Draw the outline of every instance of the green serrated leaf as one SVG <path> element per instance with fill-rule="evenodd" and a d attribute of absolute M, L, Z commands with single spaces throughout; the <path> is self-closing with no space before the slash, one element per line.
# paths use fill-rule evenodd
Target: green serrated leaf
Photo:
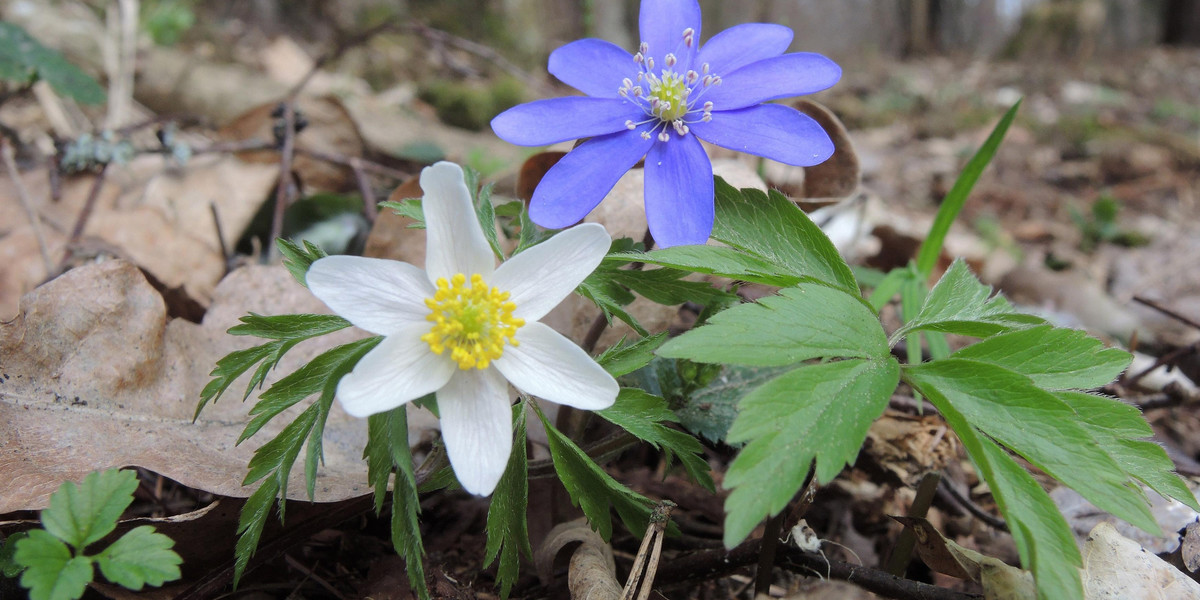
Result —
<path fill-rule="evenodd" d="M 667 333 L 663 332 L 652 336 L 642 338 L 627 344 L 623 338 L 596 358 L 596 362 L 600 365 L 614 377 L 620 377 L 644 367 L 654 359 L 654 351 L 667 340 Z"/>
<path fill-rule="evenodd" d="M 848 357 L 867 358 L 882 357 L 889 353 L 887 341 L 879 321 L 867 306 L 846 292 L 820 284 L 807 282 L 780 291 L 779 295 L 766 297 L 755 303 L 731 308 L 715 315 L 706 324 L 669 341 L 658 350 L 658 355 L 670 358 L 684 358 L 698 362 L 762 366 L 788 365 L 815 358 Z"/>
<path fill-rule="evenodd" d="M 5 578 L 15 578 L 24 570 L 23 566 L 15 562 L 14 557 L 17 542 L 29 536 L 27 532 L 21 531 L 12 534 L 5 539 L 3 545 L 0 545 L 0 577 Z"/>
<path fill-rule="evenodd" d="M 935 388 L 974 426 L 1060 481 L 1077 491 L 1096 506 L 1156 535 L 1160 530 L 1142 493 L 1126 485 L 1126 473 L 1101 447 L 1094 436 L 1085 428 L 1075 411 L 1056 396 L 1035 386 L 1026 376 L 991 364 L 954 358 L 906 367 L 906 378 L 921 390 Z"/>
<path fill-rule="evenodd" d="M 1082 600 L 1083 592 L 1079 572 L 1082 560 L 1069 526 L 1053 501 L 1032 476 L 986 436 L 981 435 L 937 388 L 917 384 L 918 390 L 936 406 L 963 443 L 976 467 L 988 485 L 1011 531 L 1023 565 L 1034 573 L 1040 598 L 1072 600 Z"/>
<path fill-rule="evenodd" d="M 784 273 L 765 259 L 745 253 L 736 249 L 722 246 L 690 245 L 657 249 L 647 252 L 622 252 L 610 253 L 605 259 L 605 263 L 615 263 L 642 262 L 687 271 L 721 276 L 756 283 L 778 286 L 790 286 L 802 280 L 800 276 Z"/>
<path fill-rule="evenodd" d="M 430 595 L 425 580 L 423 561 L 424 550 L 419 523 L 420 508 L 418 491 L 408 439 L 407 413 L 403 406 L 388 412 L 387 428 L 392 461 L 396 474 L 393 491 L 391 533 L 393 546 L 397 553 L 405 558 L 407 572 L 410 584 L 421 600 L 430 600 Z"/>
<path fill-rule="evenodd" d="M 984 143 L 966 165 L 953 186 L 941 203 L 930 231 L 918 252 L 916 262 L 917 269 L 925 277 L 929 277 L 935 266 L 950 227 L 962 209 L 972 189 L 983 171 L 992 159 L 1014 118 L 1022 102 L 1018 101 L 1003 116 Z"/>
<path fill-rule="evenodd" d="M 248 472 L 243 481 L 243 485 L 249 485 L 275 472 L 281 490 L 286 494 L 288 475 L 306 439 L 314 426 L 319 408 L 314 404 L 301 413 L 274 437 L 256 450 L 248 465 Z"/>
<path fill-rule="evenodd" d="M 233 352 L 218 360 L 214 368 L 209 375 L 213 378 L 202 391 L 193 419 L 198 418 L 200 413 L 207 404 L 223 395 L 236 379 L 251 368 L 265 360 L 272 364 L 272 359 L 277 362 L 274 357 L 281 355 L 282 341 L 275 341 L 250 348 Z M 247 387 L 243 401 L 249 395 L 256 386 L 256 382 L 252 380 Z"/>
<path fill-rule="evenodd" d="M 513 251 L 514 256 L 528 248 L 540 243 L 553 236 L 559 230 L 548 230 L 540 227 L 533 223 L 529 216 L 528 209 L 522 202 L 519 217 L 519 222 L 520 228 L 517 247 Z"/>
<path fill-rule="evenodd" d="M 143 525 L 129 531 L 98 555 L 95 559 L 104 577 L 110 581 L 131 590 L 141 590 L 145 585 L 160 586 L 165 582 L 179 579 L 181 575 L 179 567 L 182 562 L 181 557 L 173 551 L 174 541 L 165 535 L 156 532 L 153 526 Z"/>
<path fill-rule="evenodd" d="M 626 323 L 640 335 L 646 336 L 651 334 L 632 316 L 623 307 L 634 300 L 634 296 L 626 289 L 614 281 L 612 275 L 616 268 L 602 264 L 580 284 L 576 292 L 595 303 L 601 310 L 610 323 L 614 316 Z"/>
<path fill-rule="evenodd" d="M 1199 511 L 1200 505 L 1186 484 L 1174 473 L 1175 465 L 1162 447 L 1155 443 L 1138 439 L 1153 436 L 1153 430 L 1136 407 L 1111 398 L 1078 392 L 1062 391 L 1054 394 L 1075 411 L 1103 449 L 1133 478 L 1143 483 L 1161 495 L 1174 498 Z"/>
<path fill-rule="evenodd" d="M 392 209 L 396 215 L 411 219 L 415 222 L 407 226 L 411 229 L 424 229 L 425 225 L 421 198 L 409 198 L 398 201 L 385 201 L 378 204 L 379 209 Z"/>
<path fill-rule="evenodd" d="M 714 442 L 727 442 L 726 435 L 738 412 L 737 406 L 743 397 L 752 390 L 765 382 L 791 370 L 794 366 L 776 367 L 748 367 L 733 365 L 724 365 L 717 376 L 704 387 L 689 394 L 684 405 L 675 410 L 681 424 L 689 430 Z"/>
<path fill-rule="evenodd" d="M 93 580 L 94 570 L 90 558 L 83 556 L 73 557 L 69 548 L 61 541 L 46 531 L 36 529 L 29 531 L 29 536 L 17 542 L 14 560 L 25 567 L 19 583 L 28 590 L 30 600 L 74 600 L 81 597 L 87 585 Z"/>
<path fill-rule="evenodd" d="M 256 551 L 264 526 L 279 493 L 280 485 L 278 479 L 272 477 L 264 480 L 257 490 L 248 497 L 240 513 L 237 531 L 238 538 L 235 547 L 235 560 L 234 583 L 235 587 L 243 574 L 250 560 Z"/>
<path fill-rule="evenodd" d="M 64 542 L 80 550 L 104 537 L 115 529 L 118 518 L 133 501 L 133 493 L 138 486 L 136 472 L 129 470 L 109 470 L 89 473 L 78 486 L 73 482 L 67 482 L 51 495 L 49 507 L 42 512 L 41 520 L 45 530 Z"/>
<path fill-rule="evenodd" d="M 625 525 L 634 536 L 641 536 L 648 525 L 652 506 L 651 501 L 616 481 L 595 463 L 587 454 L 553 426 L 545 417 L 535 404 L 531 404 L 545 428 L 555 469 L 574 504 L 582 509 L 591 526 L 606 540 L 611 539 L 612 525 L 609 511 L 614 508 Z"/>
<path fill-rule="evenodd" d="M 229 329 L 228 334 L 242 336 L 253 336 L 266 339 L 294 341 L 299 341 L 331 333 L 352 326 L 349 321 L 336 315 L 316 314 L 294 314 L 267 316 L 251 313 L 238 319 L 243 323 Z"/>
<path fill-rule="evenodd" d="M 520 555 L 524 554 L 528 558 L 532 557 L 526 513 L 528 502 L 528 489 L 526 444 L 525 405 L 523 401 L 514 405 L 514 418 L 516 430 L 516 440 L 505 471 L 492 495 L 487 518 L 487 540 L 485 550 L 484 567 L 490 566 L 498 557 L 497 579 L 501 588 L 500 598 L 507 599 L 519 574 Z"/>
<path fill-rule="evenodd" d="M 712 236 L 715 239 L 765 259 L 778 268 L 780 272 L 801 277 L 810 277 L 854 295 L 859 294 L 859 288 L 852 272 L 823 231 L 791 201 L 775 189 L 765 193 L 752 189 L 737 190 L 718 177 L 715 183 L 715 209 L 716 215 Z"/>
<path fill-rule="evenodd" d="M 853 464 L 871 423 L 882 414 L 899 380 L 899 366 L 893 357 L 888 356 L 873 360 L 853 359 L 799 367 L 760 386 L 742 400 L 739 414 L 728 434 L 730 442 L 747 442 L 728 469 L 723 486 L 733 490 L 725 504 L 727 514 L 724 537 L 725 546 L 730 549 L 741 542 L 763 518 L 779 513 L 799 491 L 815 459 L 818 484 L 824 484 L 832 480 L 846 465 Z"/>
<path fill-rule="evenodd" d="M 283 238 L 276 238 L 276 246 L 282 255 L 284 266 L 301 285 L 307 287 L 306 274 L 312 263 L 328 255 L 323 249 L 307 240 L 303 241 L 303 247 L 291 240 Z"/>
<path fill-rule="evenodd" d="M 894 269 L 887 273 L 877 285 L 868 298 L 868 302 L 876 312 L 877 312 L 890 302 L 893 297 L 900 292 L 906 280 L 910 279 L 913 275 L 913 271 L 906 269 Z"/>
<path fill-rule="evenodd" d="M 378 413 L 367 417 L 368 429 L 368 439 L 362 455 L 368 466 L 368 481 L 374 491 L 374 502 L 376 515 L 382 510 L 393 466 L 390 444 L 390 412 Z M 393 410 L 407 410 L 404 406 Z"/>
<path fill-rule="evenodd" d="M 337 346 L 326 351 L 288 375 L 275 382 L 259 399 L 248 413 L 252 417 L 237 440 L 238 444 L 254 435 L 273 418 L 305 398 L 329 388 L 331 380 L 335 389 L 337 380 L 350 371 L 359 360 L 382 340 L 380 335 Z M 332 395 L 327 394 L 327 400 L 332 401 Z"/>
<path fill-rule="evenodd" d="M 22 84 L 29 82 L 35 76 L 47 82 L 60 95 L 72 98 L 82 104 L 102 104 L 107 99 L 104 89 L 93 79 L 67 60 L 59 53 L 44 46 L 16 24 L 0 21 L 0 78 Z"/>
<path fill-rule="evenodd" d="M 710 473 L 710 468 L 702 456 L 703 448 L 699 441 L 690 435 L 667 427 L 664 423 L 678 422 L 678 418 L 670 409 L 666 401 L 661 397 L 636 388 L 621 388 L 614 405 L 595 414 L 624 429 L 636 437 L 664 451 L 669 462 L 672 456 L 678 456 L 687 473 L 698 483 L 710 491 L 716 491 Z"/>
<path fill-rule="evenodd" d="M 1116 348 L 1105 348 L 1103 343 L 1080 330 L 1056 328 L 1047 325 L 995 335 L 956 352 L 954 357 L 994 364 L 1030 377 L 1037 386 L 1047 389 L 1090 389 L 1102 387 L 1115 380 L 1131 361 L 1129 353 Z"/>
<path fill-rule="evenodd" d="M 649 270 L 616 270 L 613 274 L 613 281 L 656 303 L 670 306 L 691 302 L 704 306 L 714 303 L 721 303 L 737 296 L 715 287 L 711 283 L 700 281 L 689 281 L 682 279 L 687 273 L 677 269 L 661 268 Z"/>
<path fill-rule="evenodd" d="M 1010 304 L 1000 295 L 992 296 L 992 289 L 975 278 L 964 261 L 957 259 L 926 297 L 923 305 L 918 313 L 891 336 L 892 343 L 915 331 L 928 330 L 985 338 L 997 333 L 1043 324 L 1045 320 L 1034 316 L 1015 312 Z"/>
<path fill-rule="evenodd" d="M 488 184 L 478 188 L 478 174 L 471 169 L 467 169 L 467 185 L 472 194 L 477 216 L 486 239 L 497 259 L 504 259 L 503 253 L 500 248 L 496 228 L 496 220 L 495 209 L 491 201 L 491 195 L 493 184 Z"/>

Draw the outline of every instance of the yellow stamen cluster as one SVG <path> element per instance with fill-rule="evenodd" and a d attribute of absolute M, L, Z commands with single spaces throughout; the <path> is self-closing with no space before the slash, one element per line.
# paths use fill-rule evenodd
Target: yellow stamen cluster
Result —
<path fill-rule="evenodd" d="M 517 347 L 516 331 L 525 324 L 524 320 L 511 316 L 517 305 L 508 301 L 510 294 L 488 286 L 479 274 L 471 275 L 469 288 L 466 276 L 459 272 L 448 281 L 444 277 L 436 281 L 437 289 L 433 298 L 424 300 L 431 312 L 425 319 L 434 323 L 429 333 L 421 337 L 435 354 L 442 354 L 449 348 L 451 357 L 463 371 L 471 368 L 484 369 L 494 360 L 502 356 L 505 342 Z"/>

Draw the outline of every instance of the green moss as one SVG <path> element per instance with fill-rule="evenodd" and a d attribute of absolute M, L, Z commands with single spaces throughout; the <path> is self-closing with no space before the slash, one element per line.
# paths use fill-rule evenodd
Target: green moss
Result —
<path fill-rule="evenodd" d="M 512 77 L 505 77 L 489 83 L 464 82 L 441 79 L 432 80 L 423 84 L 418 91 L 418 96 L 434 108 L 440 120 L 450 125 L 472 130 L 484 130 L 494 116 L 524 100 L 524 89 L 521 83 Z"/>

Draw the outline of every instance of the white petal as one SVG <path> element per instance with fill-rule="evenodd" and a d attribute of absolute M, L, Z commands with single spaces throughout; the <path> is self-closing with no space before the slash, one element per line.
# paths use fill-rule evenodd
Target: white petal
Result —
<path fill-rule="evenodd" d="M 610 248 L 611 238 L 602 225 L 590 223 L 571 228 L 534 247 L 527 249 L 500 265 L 489 284 L 511 294 L 510 300 L 518 306 L 512 315 L 530 322 L 541 318 L 556 306 L 596 269 Z"/>
<path fill-rule="evenodd" d="M 410 323 L 417 322 L 425 323 L 425 318 L 430 312 L 423 299 L 433 296 L 435 290 L 422 270 L 410 264 L 392 260 L 347 256 L 331 256 L 314 261 L 306 275 L 306 281 L 311 291 L 336 313 L 361 328 L 376 334 L 389 335 Z"/>
<path fill-rule="evenodd" d="M 420 336 L 429 331 L 429 323 L 411 323 L 386 338 L 359 361 L 352 372 L 343 377 L 338 384 L 337 397 L 346 412 L 353 417 L 363 417 L 389 410 L 442 388 L 458 367 L 447 355 L 435 355 Z"/>
<path fill-rule="evenodd" d="M 450 462 L 459 481 L 465 490 L 473 494 L 484 496 L 491 494 L 504 472 L 512 446 L 512 413 L 507 384 L 501 375 L 492 368 L 481 370 L 458 370 L 437 394 L 442 433 Z"/>
<path fill-rule="evenodd" d="M 620 389 L 616 381 L 578 346 L 542 323 L 532 322 L 519 329 L 516 336 L 520 345 L 506 347 L 502 356 L 491 363 L 514 385 L 525 392 L 552 402 L 589 410 L 599 410 L 611 407 Z"/>
<path fill-rule="evenodd" d="M 427 233 L 426 268 L 430 282 L 435 284 L 438 278 L 444 277 L 448 279 L 455 274 L 462 273 L 469 277 L 476 272 L 488 280 L 495 269 L 495 257 L 486 240 L 478 220 L 460 167 L 454 163 L 440 162 L 422 170 L 420 184 L 424 194 L 422 203 Z"/>

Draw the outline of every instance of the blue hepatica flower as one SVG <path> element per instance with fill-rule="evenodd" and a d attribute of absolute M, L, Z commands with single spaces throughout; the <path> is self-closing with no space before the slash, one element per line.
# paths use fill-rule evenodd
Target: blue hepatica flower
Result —
<path fill-rule="evenodd" d="M 643 0 L 639 20 L 642 42 L 633 56 L 614 44 L 598 39 L 581 39 L 559 48 L 550 55 L 548 69 L 556 78 L 588 95 L 541 100 L 517 106 L 497 116 L 491 123 L 496 135 L 511 143 L 533 147 L 588 137 L 546 173 L 531 199 L 530 214 L 533 221 L 547 228 L 563 228 L 580 221 L 603 199 L 622 175 L 645 156 L 645 210 L 650 231 L 660 246 L 704 243 L 711 233 L 714 215 L 714 188 L 711 164 L 699 140 L 798 166 L 811 166 L 825 161 L 835 151 L 829 136 L 814 120 L 791 107 L 763 102 L 826 90 L 840 79 L 841 68 L 823 55 L 811 53 L 784 53 L 792 41 L 793 31 L 781 25 L 756 23 L 738 25 L 716 35 L 700 47 L 701 15 L 698 0 Z"/>

